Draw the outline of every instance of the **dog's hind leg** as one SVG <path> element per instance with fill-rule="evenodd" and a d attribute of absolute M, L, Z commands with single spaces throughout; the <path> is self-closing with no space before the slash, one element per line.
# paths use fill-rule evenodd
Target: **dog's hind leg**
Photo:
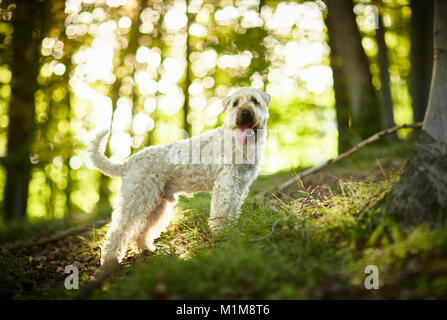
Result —
<path fill-rule="evenodd" d="M 131 183 L 125 180 L 123 182 L 116 206 L 112 215 L 112 223 L 108 231 L 101 253 L 101 265 L 116 262 L 120 262 L 125 255 L 128 246 L 131 239 L 135 238 L 135 235 L 140 234 L 145 227 L 148 214 L 152 212 L 159 206 L 162 201 L 161 192 L 162 187 L 159 180 L 155 177 L 145 177 L 144 181 L 140 181 Z"/>
<path fill-rule="evenodd" d="M 154 211 L 149 214 L 146 219 L 145 224 L 142 230 L 139 234 L 136 234 L 135 244 L 138 251 L 142 252 L 147 249 L 151 251 L 155 251 L 154 240 L 158 238 L 160 235 L 167 227 L 174 214 L 172 209 L 173 205 L 173 202 L 170 202 L 164 198 L 162 198 L 161 202 Z"/>

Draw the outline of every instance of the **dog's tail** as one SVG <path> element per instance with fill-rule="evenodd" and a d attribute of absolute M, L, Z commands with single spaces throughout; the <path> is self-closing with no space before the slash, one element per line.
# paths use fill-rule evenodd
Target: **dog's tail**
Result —
<path fill-rule="evenodd" d="M 109 131 L 107 130 L 102 130 L 96 134 L 95 138 L 90 142 L 89 147 L 89 154 L 91 161 L 95 167 L 99 170 L 104 174 L 111 177 L 117 177 L 122 175 L 122 165 L 113 163 L 106 157 L 104 155 L 104 146 L 105 145 L 101 146 L 103 141 L 105 141 L 105 137 L 108 135 Z"/>

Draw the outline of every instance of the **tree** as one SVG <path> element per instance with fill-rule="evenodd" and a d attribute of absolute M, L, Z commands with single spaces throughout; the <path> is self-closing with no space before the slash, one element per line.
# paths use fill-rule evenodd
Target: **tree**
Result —
<path fill-rule="evenodd" d="M 330 48 L 330 63 L 333 75 L 333 83 L 335 99 L 335 106 L 337 118 L 338 132 L 338 152 L 341 153 L 349 149 L 354 144 L 352 131 L 349 126 L 350 116 L 350 109 L 348 91 L 345 76 L 342 67 L 342 59 L 337 51 L 338 45 L 335 43 L 338 41 L 334 31 L 336 22 L 332 14 L 327 17 L 328 40 Z"/>
<path fill-rule="evenodd" d="M 382 101 L 382 120 L 387 129 L 395 126 L 394 116 L 393 109 L 393 102 L 391 93 L 389 68 L 388 49 L 386 45 L 385 38 L 385 31 L 382 19 L 383 18 L 381 14 L 379 14 L 378 19 L 379 24 L 376 30 L 376 38 L 378 46 L 378 63 L 380 71 L 380 77 Z M 396 138 L 396 134 L 391 137 Z"/>
<path fill-rule="evenodd" d="M 328 13 L 327 19 L 330 38 L 334 38 L 335 49 L 340 58 L 341 68 L 345 78 L 349 101 L 350 110 L 351 126 L 355 132 L 359 139 L 365 139 L 381 129 L 382 128 L 380 110 L 380 105 L 373 85 L 367 57 L 362 46 L 360 33 L 357 26 L 351 0 L 343 0 L 335 1 L 327 1 Z"/>
<path fill-rule="evenodd" d="M 49 5 L 49 1 L 30 0 L 16 6 L 12 19 L 13 28 L 12 51 L 13 55 L 11 69 L 12 73 L 11 92 L 11 99 L 9 111 L 9 121 L 7 145 L 7 156 L 5 160 L 5 166 L 7 175 L 4 193 L 5 213 L 6 220 L 25 218 L 26 214 L 29 182 L 31 175 L 30 149 L 32 142 L 34 129 L 35 107 L 34 94 L 38 86 L 37 79 L 39 67 L 40 49 L 43 33 L 43 25 L 45 21 L 45 13 Z"/>
<path fill-rule="evenodd" d="M 429 94 L 433 63 L 433 0 L 427 0 L 423 1 L 417 0 L 412 0 L 410 4 L 412 12 L 411 21 L 411 63 L 410 86 L 410 91 L 413 103 L 414 122 L 423 121 L 427 106 Z"/>
<path fill-rule="evenodd" d="M 442 0 L 435 0 L 434 40 L 434 66 L 427 112 L 425 116 L 422 132 L 415 147 L 413 154 L 407 163 L 399 182 L 392 188 L 388 196 L 386 206 L 388 213 L 405 223 L 419 223 L 425 221 L 433 221 L 447 213 L 447 93 L 445 89 L 447 84 L 447 2 Z"/>

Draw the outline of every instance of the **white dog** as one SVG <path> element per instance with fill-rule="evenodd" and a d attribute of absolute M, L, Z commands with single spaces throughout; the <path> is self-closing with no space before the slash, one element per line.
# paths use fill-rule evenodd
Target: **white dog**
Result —
<path fill-rule="evenodd" d="M 146 249 L 155 250 L 154 241 L 168 225 L 172 214 L 168 207 L 174 205 L 177 193 L 192 193 L 202 191 L 212 192 L 209 225 L 213 231 L 220 228 L 224 220 L 232 220 L 238 218 L 239 210 L 251 184 L 258 174 L 263 150 L 266 140 L 266 128 L 270 98 L 268 94 L 252 88 L 242 88 L 223 100 L 224 107 L 229 109 L 225 123 L 220 127 L 199 136 L 169 144 L 148 147 L 127 159 L 123 164 L 115 164 L 105 157 L 100 150 L 104 145 L 108 130 L 100 131 L 90 144 L 89 152 L 92 163 L 104 174 L 113 177 L 122 176 L 122 186 L 115 203 L 111 225 L 106 236 L 101 255 L 101 264 L 105 264 L 122 261 L 128 246 L 133 243 L 140 252 Z"/>

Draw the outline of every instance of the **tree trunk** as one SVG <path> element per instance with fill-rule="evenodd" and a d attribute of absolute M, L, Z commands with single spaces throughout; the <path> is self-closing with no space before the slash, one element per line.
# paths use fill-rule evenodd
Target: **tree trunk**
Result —
<path fill-rule="evenodd" d="M 139 46 L 138 42 L 140 22 L 140 14 L 144 9 L 148 7 L 148 1 L 142 1 L 137 1 L 135 10 L 131 20 L 131 29 L 129 32 L 127 48 L 124 49 L 117 54 L 118 58 L 118 63 L 115 67 L 115 69 L 123 65 L 124 65 L 124 58 L 129 54 L 136 55 L 136 52 Z M 99 201 L 97 205 L 97 209 L 108 207 L 110 206 L 109 198 L 111 193 L 109 187 L 111 179 L 105 175 L 101 175 L 99 183 Z M 117 102 L 120 97 L 120 93 L 119 92 L 122 85 L 122 78 L 117 78 L 114 83 L 111 89 L 112 109 L 112 114 L 114 114 L 117 106 Z M 137 110 L 137 89 L 135 86 L 132 91 L 132 121 Z M 105 152 L 105 156 L 110 156 L 110 148 L 108 143 Z M 135 151 L 132 147 L 132 153 Z M 133 74 L 134 76 L 135 69 L 134 68 Z M 112 121 L 113 123 L 113 116 Z"/>
<path fill-rule="evenodd" d="M 329 26 L 332 30 L 330 32 L 336 40 L 334 43 L 337 54 L 341 56 L 341 66 L 345 77 L 350 105 L 351 119 L 351 126 L 360 139 L 364 140 L 382 128 L 379 102 L 373 85 L 367 57 L 362 46 L 360 33 L 357 26 L 351 0 L 340 0 L 334 1 L 332 0 L 327 2 L 328 12 L 328 20 L 333 19 Z"/>
<path fill-rule="evenodd" d="M 349 124 L 350 120 L 350 107 L 346 81 L 342 68 L 342 59 L 337 51 L 337 47 L 336 43 L 337 39 L 333 31 L 337 22 L 333 17 L 333 15 L 328 15 L 326 23 L 327 23 L 328 31 L 329 45 L 331 49 L 330 52 L 331 67 L 333 75 L 333 83 L 335 99 L 335 106 L 337 118 L 338 132 L 338 152 L 342 153 L 350 148 L 354 143 Z"/>
<path fill-rule="evenodd" d="M 188 122 L 189 104 L 189 93 L 188 89 L 192 82 L 190 68 L 190 58 L 191 48 L 189 30 L 191 24 L 194 16 L 188 12 L 189 2 L 190 1 L 186 1 L 187 5 L 186 10 L 187 19 L 186 32 L 186 43 L 185 58 L 186 62 L 185 73 L 185 78 L 183 86 L 184 101 L 183 106 L 183 124 L 184 128 L 183 128 L 188 135 L 188 137 L 192 137 L 192 129 L 190 123 Z"/>
<path fill-rule="evenodd" d="M 9 110 L 9 121 L 7 145 L 7 157 L 5 161 L 5 166 L 7 175 L 4 193 L 5 215 L 5 220 L 20 219 L 26 216 L 28 189 L 31 173 L 31 164 L 29 158 L 34 129 L 35 107 L 34 94 L 37 88 L 37 76 L 39 68 L 40 46 L 42 38 L 43 14 L 47 6 L 47 1 L 30 0 L 17 5 L 12 18 L 13 29 L 12 50 L 13 56 L 11 69 L 13 77 L 11 83 L 11 98 Z"/>
<path fill-rule="evenodd" d="M 414 117 L 415 122 L 423 121 L 428 103 L 429 94 L 433 63 L 433 0 L 412 0 L 410 4 L 412 12 L 411 23 L 411 63 L 410 86 L 410 92 L 411 92 Z"/>
<path fill-rule="evenodd" d="M 388 57 L 388 49 L 385 42 L 385 31 L 381 14 L 378 18 L 379 22 L 378 29 L 376 29 L 376 38 L 378 46 L 378 63 L 380 71 L 380 75 L 382 102 L 382 121 L 386 128 L 390 128 L 395 126 L 394 116 L 393 109 L 393 103 L 390 86 L 389 62 Z M 398 137 L 394 133 L 391 137 L 395 139 Z"/>
<path fill-rule="evenodd" d="M 447 85 L 447 0 L 435 0 L 434 55 L 434 67 L 428 107 L 421 135 L 417 143 L 413 154 L 406 165 L 400 180 L 390 191 L 387 201 L 387 210 L 389 214 L 406 223 L 420 223 L 424 221 L 434 221 L 439 218 L 444 218 L 447 213 L 447 93 L 445 89 Z"/>

